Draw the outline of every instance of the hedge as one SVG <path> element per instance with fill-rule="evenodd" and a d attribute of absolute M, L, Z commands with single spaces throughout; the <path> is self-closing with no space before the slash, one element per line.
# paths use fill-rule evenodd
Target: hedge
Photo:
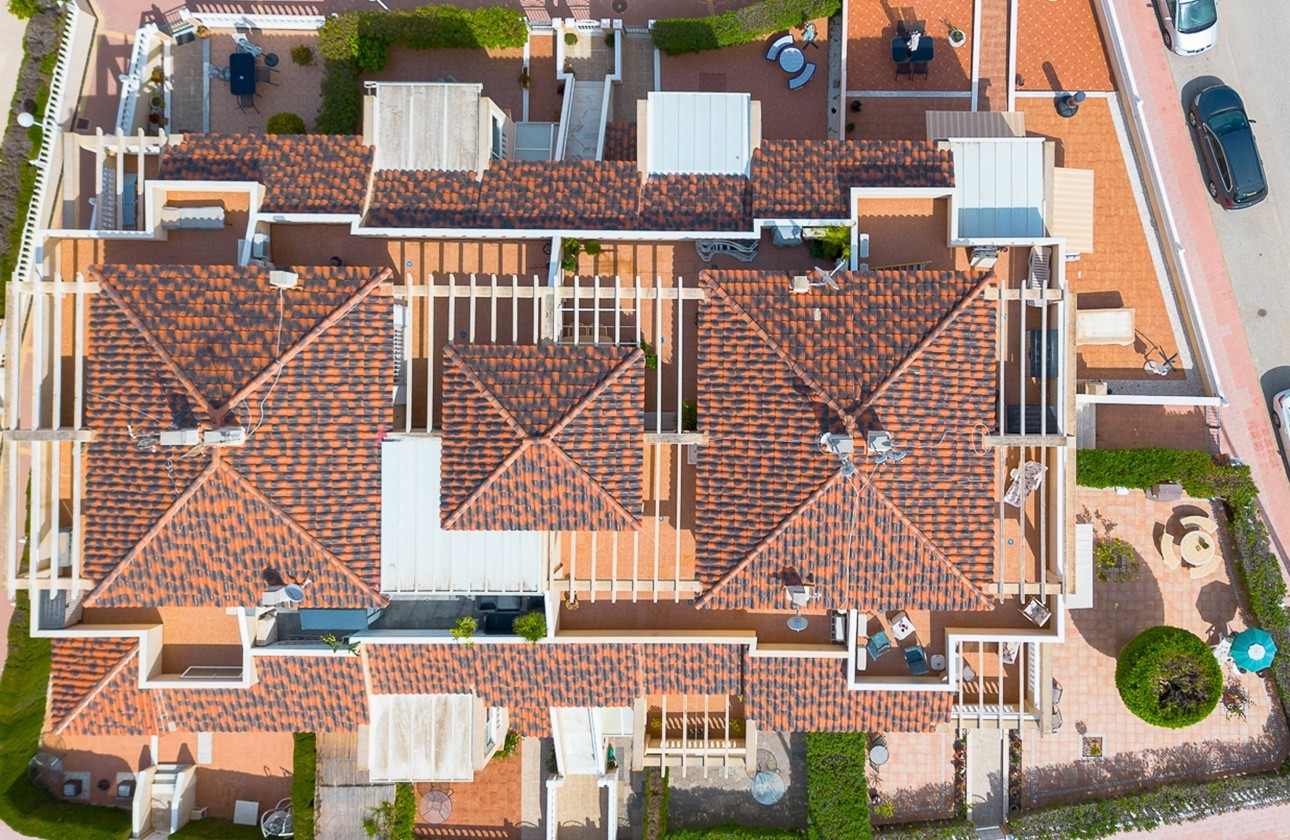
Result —
<path fill-rule="evenodd" d="M 191 820 L 177 832 L 169 836 L 175 840 L 263 840 L 261 829 L 255 825 L 238 825 L 229 821 L 211 818 Z"/>
<path fill-rule="evenodd" d="M 294 736 L 293 771 L 291 793 L 294 833 L 295 840 L 314 840 L 314 810 L 315 806 L 317 755 L 315 734 L 310 732 L 296 732 Z"/>
<path fill-rule="evenodd" d="M 1236 505 L 1251 499 L 1258 493 L 1247 466 L 1219 466 L 1210 455 L 1202 451 L 1155 448 L 1139 449 L 1080 449 L 1077 454 L 1077 484 L 1088 487 L 1106 488 L 1119 486 L 1149 490 L 1154 484 L 1175 481 L 1190 495 L 1199 498 L 1222 498 Z"/>
<path fill-rule="evenodd" d="M 357 134 L 360 128 L 362 113 L 362 92 L 359 84 L 361 71 L 381 71 L 387 62 L 391 46 L 401 46 L 416 50 L 443 48 L 520 48 L 527 42 L 528 32 L 524 16 L 518 10 L 502 7 L 490 7 L 466 10 L 448 6 L 425 6 L 412 10 L 344 12 L 328 17 L 319 31 L 319 51 L 324 61 L 324 76 L 321 85 L 321 107 L 314 127 L 319 133 L 340 134 Z"/>
<path fill-rule="evenodd" d="M 688 829 L 673 831 L 667 834 L 668 840 L 798 840 L 806 836 L 802 830 L 743 826 L 733 823 L 704 829 Z"/>
<path fill-rule="evenodd" d="M 1009 818 L 1010 835 L 1021 840 L 1047 840 L 1055 837 L 1092 839 L 1112 836 L 1122 831 L 1149 831 L 1164 824 L 1180 824 L 1234 811 L 1290 800 L 1290 777 L 1279 772 L 1253 776 L 1237 777 L 1215 781 L 1174 783 L 1116 798 L 1058 805 L 1023 812 Z"/>
<path fill-rule="evenodd" d="M 807 21 L 820 18 L 829 18 L 839 13 L 842 0 L 762 0 L 739 10 L 702 18 L 661 19 L 654 22 L 651 34 L 654 45 L 661 51 L 669 55 L 692 53 L 748 43 L 774 32 L 802 26 Z"/>
<path fill-rule="evenodd" d="M 807 816 L 808 836 L 814 840 L 866 840 L 872 836 L 866 771 L 868 763 L 866 736 L 862 733 L 807 733 L 806 738 L 807 787 Z"/>
<path fill-rule="evenodd" d="M 1118 657 L 1115 677 L 1117 688 L 1126 707 L 1138 717 L 1149 724 L 1169 728 L 1181 728 L 1195 724 L 1207 717 L 1217 705 L 1223 688 L 1222 670 L 1211 651 L 1202 639 L 1185 629 L 1167 626 L 1157 626 L 1144 631 L 1125 645 Z M 1183 705 L 1161 697 L 1159 690 L 1163 684 L 1181 692 L 1183 687 L 1179 679 L 1180 665 L 1190 677 L 1187 694 L 1193 695 L 1194 699 L 1185 700 Z"/>
<path fill-rule="evenodd" d="M 130 834 L 130 816 L 128 811 L 109 807 L 70 803 L 57 799 L 46 788 L 30 783 L 27 777 L 27 765 L 37 751 L 44 720 L 51 659 L 51 642 L 47 639 L 32 639 L 29 634 L 31 615 L 28 593 L 20 590 L 8 629 L 8 650 L 3 672 L 0 676 L 0 822 L 26 836 L 51 840 L 125 840 Z"/>
<path fill-rule="evenodd" d="M 930 822 L 898 824 L 875 827 L 874 831 L 875 837 L 897 840 L 975 840 L 979 836 L 976 827 L 972 822 L 964 820 L 942 820 Z"/>

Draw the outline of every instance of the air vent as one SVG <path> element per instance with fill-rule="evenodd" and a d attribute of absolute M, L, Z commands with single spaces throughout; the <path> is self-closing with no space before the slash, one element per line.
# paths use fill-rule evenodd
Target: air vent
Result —
<path fill-rule="evenodd" d="M 271 286 L 281 289 L 290 289 L 295 288 L 298 284 L 299 277 L 297 273 L 288 271 L 278 270 L 273 270 L 269 272 L 269 282 Z"/>

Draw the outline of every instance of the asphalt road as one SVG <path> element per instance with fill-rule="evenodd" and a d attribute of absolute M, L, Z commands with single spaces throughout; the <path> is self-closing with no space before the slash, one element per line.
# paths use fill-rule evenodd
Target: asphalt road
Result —
<path fill-rule="evenodd" d="M 1285 45 L 1290 44 L 1290 17 L 1280 8 L 1251 0 L 1219 0 L 1218 9 L 1220 32 L 1218 44 L 1207 53 L 1189 58 L 1169 54 L 1169 65 L 1179 97 L 1178 128 L 1185 131 L 1185 106 L 1199 90 L 1215 82 L 1229 85 L 1239 92 L 1251 117 L 1270 187 L 1268 198 L 1258 206 L 1238 211 L 1227 211 L 1213 201 L 1210 211 L 1219 239 L 1241 320 L 1265 397 L 1290 387 L 1290 239 L 1287 235 L 1290 218 L 1290 110 L 1286 101 Z M 1192 171 L 1180 174 L 1204 183 L 1198 158 L 1187 162 Z"/>

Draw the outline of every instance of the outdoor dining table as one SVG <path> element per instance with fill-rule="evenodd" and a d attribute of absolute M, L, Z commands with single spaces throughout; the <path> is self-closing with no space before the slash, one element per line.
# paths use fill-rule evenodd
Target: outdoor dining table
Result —
<path fill-rule="evenodd" d="M 786 790 L 784 779 L 776 772 L 768 770 L 760 770 L 754 777 L 752 783 L 752 793 L 755 801 L 763 805 L 772 805 L 779 801 L 783 796 Z"/>
<path fill-rule="evenodd" d="M 788 73 L 795 73 L 801 70 L 805 63 L 805 59 L 803 51 L 799 48 L 795 46 L 788 46 L 780 51 L 777 59 L 778 63 L 782 70 Z"/>
<path fill-rule="evenodd" d="M 256 89 L 255 57 L 245 52 L 236 52 L 229 55 L 229 74 L 230 92 L 236 96 L 253 96 Z"/>
<path fill-rule="evenodd" d="M 894 37 L 891 42 L 891 53 L 893 62 L 899 64 L 907 62 L 925 62 L 933 60 L 934 50 L 933 38 L 922 33 L 917 49 L 911 52 L 909 48 L 909 38 L 902 36 Z"/>
<path fill-rule="evenodd" d="M 420 816 L 426 823 L 438 825 L 446 822 L 452 811 L 452 801 L 450 796 L 447 792 L 437 789 L 432 789 L 423 796 L 418 811 Z"/>

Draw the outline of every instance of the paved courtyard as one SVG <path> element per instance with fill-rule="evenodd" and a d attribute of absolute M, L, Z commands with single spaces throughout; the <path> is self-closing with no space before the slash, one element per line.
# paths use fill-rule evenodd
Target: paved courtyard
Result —
<path fill-rule="evenodd" d="M 742 767 L 703 770 L 697 767 L 671 768 L 669 779 L 670 792 L 668 824 L 671 829 L 701 828 L 735 822 L 745 825 L 779 828 L 797 828 L 806 824 L 806 789 L 805 738 L 802 734 L 758 733 L 758 768 L 776 771 L 785 781 L 785 793 L 779 801 L 771 805 L 760 805 L 752 796 L 752 776 Z"/>
<path fill-rule="evenodd" d="M 1024 751 L 1025 794 L 1029 801 L 1043 803 L 1105 794 L 1126 786 L 1258 770 L 1278 765 L 1286 754 L 1286 726 L 1267 684 L 1254 674 L 1239 676 L 1225 670 L 1226 682 L 1241 682 L 1252 699 L 1246 719 L 1228 719 L 1220 707 L 1198 725 L 1179 731 L 1147 725 L 1125 709 L 1114 684 L 1115 658 L 1121 647 L 1141 631 L 1160 624 L 1184 627 L 1213 644 L 1220 633 L 1240 631 L 1248 626 L 1231 583 L 1231 545 L 1224 534 L 1219 544 L 1228 562 L 1212 576 L 1192 581 L 1182 569 L 1166 569 L 1156 548 L 1157 535 L 1165 524 L 1182 512 L 1220 516 L 1209 501 L 1184 499 L 1177 503 L 1153 503 L 1139 490 L 1124 494 L 1080 488 L 1075 502 L 1078 521 L 1094 524 L 1096 538 L 1118 537 L 1132 544 L 1144 562 L 1138 579 L 1128 583 L 1095 583 L 1095 607 L 1071 612 L 1066 643 L 1052 647 L 1052 674 L 1064 687 L 1060 705 L 1064 722 L 1059 732 L 1038 736 L 1027 732 Z M 1081 738 L 1084 734 L 1104 736 L 1104 756 L 1099 759 L 1081 759 Z"/>

